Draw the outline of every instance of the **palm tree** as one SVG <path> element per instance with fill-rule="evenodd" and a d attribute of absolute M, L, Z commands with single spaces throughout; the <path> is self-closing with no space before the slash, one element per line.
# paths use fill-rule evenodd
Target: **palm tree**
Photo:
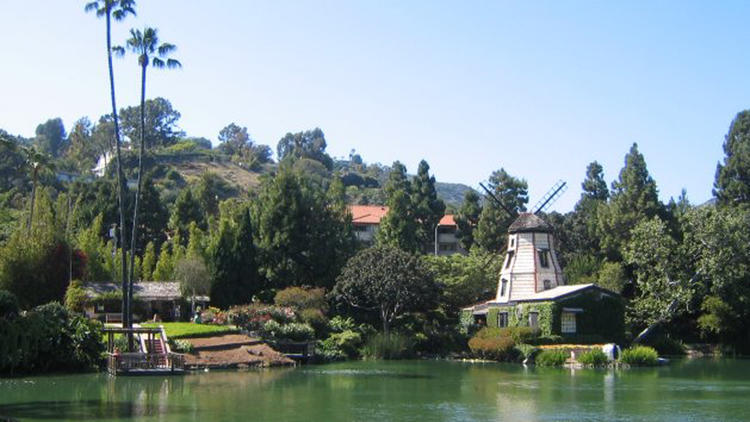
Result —
<path fill-rule="evenodd" d="M 31 170 L 32 180 L 32 187 L 29 218 L 27 224 L 27 230 L 30 235 L 31 232 L 35 202 L 36 188 L 39 174 L 46 170 L 54 170 L 55 167 L 50 156 L 38 150 L 35 147 L 31 146 L 23 149 L 27 164 Z"/>
<path fill-rule="evenodd" d="M 110 87 L 110 93 L 115 137 L 117 174 L 119 211 L 120 223 L 119 227 L 122 250 L 122 304 L 122 319 L 124 324 L 126 320 L 130 320 L 128 313 L 129 305 L 127 291 L 127 264 L 124 231 L 125 233 L 125 209 L 124 205 L 125 189 L 123 178 L 120 147 L 121 143 L 119 125 L 115 95 L 115 89 L 112 59 L 111 28 L 111 19 L 118 21 L 125 19 L 130 14 L 135 15 L 135 0 L 95 0 L 86 4 L 85 11 L 95 11 L 97 17 L 106 17 L 106 42 Z M 126 327 L 130 327 L 129 323 Z"/>
<path fill-rule="evenodd" d="M 138 64 L 141 68 L 140 134 L 139 160 L 131 237 L 130 271 L 129 276 L 128 301 L 132 303 L 132 296 L 134 277 L 134 263 L 138 224 L 139 199 L 140 195 L 143 170 L 143 157 L 145 146 L 145 109 L 146 71 L 150 63 L 154 68 L 174 68 L 181 67 L 180 61 L 166 57 L 176 50 L 176 46 L 169 43 L 159 43 L 158 32 L 155 28 L 145 27 L 142 33 L 139 29 L 130 29 L 131 38 L 126 41 L 127 49 L 138 55 Z M 121 55 L 126 51 L 123 47 L 116 47 L 112 50 Z M 130 317 L 130 311 L 127 316 Z"/>

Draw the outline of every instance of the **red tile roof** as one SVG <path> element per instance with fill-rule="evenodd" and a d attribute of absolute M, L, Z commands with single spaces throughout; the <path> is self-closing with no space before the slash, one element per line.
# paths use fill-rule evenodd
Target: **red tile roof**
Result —
<path fill-rule="evenodd" d="M 440 227 L 441 226 L 456 226 L 455 220 L 454 219 L 454 215 L 451 214 L 447 214 L 443 216 L 439 222 Z"/>
<path fill-rule="evenodd" d="M 388 207 L 381 205 L 349 205 L 349 209 L 352 215 L 352 222 L 356 224 L 379 224 L 381 219 L 388 213 Z M 439 223 L 440 226 L 456 226 L 453 214 L 446 214 L 441 219 Z"/>
<path fill-rule="evenodd" d="M 388 213 L 388 206 L 374 205 L 350 205 L 349 209 L 352 215 L 352 222 L 356 224 L 379 224 L 380 220 Z"/>

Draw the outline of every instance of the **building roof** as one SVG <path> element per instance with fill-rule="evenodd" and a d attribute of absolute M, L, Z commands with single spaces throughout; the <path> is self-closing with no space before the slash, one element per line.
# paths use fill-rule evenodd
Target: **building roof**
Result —
<path fill-rule="evenodd" d="M 133 286 L 133 295 L 144 301 L 162 301 L 177 300 L 183 297 L 180 291 L 180 283 L 175 281 L 146 281 L 144 282 L 136 282 Z M 91 299 L 103 294 L 121 291 L 121 284 L 108 282 L 106 283 L 88 283 L 83 286 L 88 298 Z M 196 296 L 196 300 L 208 302 L 211 299 L 207 296 Z"/>
<path fill-rule="evenodd" d="M 454 215 L 450 214 L 446 214 L 440 219 L 439 224 L 441 226 L 456 226 L 456 221 L 455 223 Z"/>
<path fill-rule="evenodd" d="M 349 209 L 352 215 L 352 222 L 355 224 L 379 224 L 381 219 L 388 213 L 388 206 L 376 205 L 350 205 Z"/>
<path fill-rule="evenodd" d="M 488 307 L 495 307 L 503 305 L 513 305 L 517 303 L 548 301 L 557 300 L 586 291 L 591 289 L 599 291 L 606 295 L 615 296 L 619 296 L 618 294 L 609 290 L 600 287 L 592 283 L 588 284 L 574 285 L 564 285 L 539 292 L 521 299 L 514 300 L 510 302 L 496 302 L 492 300 L 463 308 L 463 310 L 471 310 L 474 314 L 479 315 L 483 314 L 487 312 Z"/>
<path fill-rule="evenodd" d="M 508 233 L 527 232 L 552 232 L 552 227 L 539 217 L 532 213 L 521 213 L 515 221 L 509 226 Z"/>

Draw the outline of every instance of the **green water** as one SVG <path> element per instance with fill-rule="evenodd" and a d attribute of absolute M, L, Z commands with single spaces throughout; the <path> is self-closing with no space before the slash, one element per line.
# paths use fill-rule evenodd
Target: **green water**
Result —
<path fill-rule="evenodd" d="M 0 414 L 21 420 L 192 421 L 485 421 L 589 421 L 610 420 L 685 421 L 750 421 L 750 360 L 686 360 L 675 362 L 668 367 L 624 370 L 578 370 L 530 368 L 506 364 L 476 364 L 434 361 L 357 362 L 286 369 L 233 372 L 216 371 L 176 377 L 122 377 L 114 379 L 102 374 L 33 377 L 20 379 L 0 379 Z"/>

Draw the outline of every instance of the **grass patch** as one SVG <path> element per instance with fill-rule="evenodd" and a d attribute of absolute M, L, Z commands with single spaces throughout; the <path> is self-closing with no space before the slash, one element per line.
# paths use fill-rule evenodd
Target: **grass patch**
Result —
<path fill-rule="evenodd" d="M 569 356 L 569 352 L 559 349 L 548 349 L 544 350 L 537 355 L 535 361 L 536 365 L 544 367 L 558 367 L 563 365 Z"/>
<path fill-rule="evenodd" d="M 582 353 L 581 353 L 577 360 L 581 364 L 589 366 L 603 366 L 608 363 L 608 359 L 606 354 L 600 349 L 591 349 Z"/>
<path fill-rule="evenodd" d="M 223 334 L 236 333 L 240 331 L 233 326 L 198 324 L 190 322 L 165 322 L 161 323 L 150 323 L 142 324 L 143 327 L 157 328 L 161 325 L 164 326 L 167 335 L 170 339 L 204 337 L 209 337 L 214 335 Z"/>
<path fill-rule="evenodd" d="M 658 364 L 658 353 L 652 347 L 644 346 L 634 346 L 634 347 L 624 350 L 620 357 L 620 362 L 635 366 L 654 366 Z"/>

